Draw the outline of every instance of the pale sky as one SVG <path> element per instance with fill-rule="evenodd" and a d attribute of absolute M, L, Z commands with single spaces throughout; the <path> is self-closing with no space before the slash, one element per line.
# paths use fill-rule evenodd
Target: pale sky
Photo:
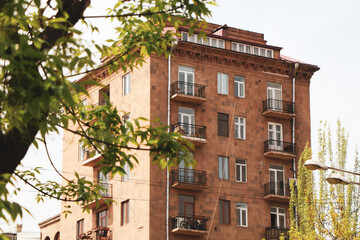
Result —
<path fill-rule="evenodd" d="M 344 126 L 350 133 L 350 153 L 349 161 L 351 161 L 353 146 L 360 143 L 360 125 L 357 119 L 358 110 L 356 106 L 360 101 L 360 84 L 359 77 L 355 74 L 360 53 L 360 16 L 358 12 L 360 8 L 360 2 L 353 0 L 336 1 L 332 0 L 304 0 L 300 1 L 288 0 L 257 0 L 247 1 L 223 0 L 217 2 L 218 7 L 212 7 L 213 17 L 209 22 L 220 24 L 226 24 L 231 27 L 262 33 L 270 45 L 282 47 L 282 54 L 320 67 L 319 71 L 315 73 L 311 81 L 311 109 L 312 145 L 316 147 L 316 130 L 318 129 L 320 120 L 327 120 L 335 128 L 337 119 L 341 120 Z M 37 223 L 55 215 L 60 212 L 60 203 L 54 200 L 36 204 L 34 193 L 29 187 L 24 187 L 22 192 L 15 200 L 29 209 L 34 218 L 27 215 L 17 222 L 22 223 L 24 231 L 39 231 Z M 28 167 L 42 166 L 46 169 L 52 169 L 43 149 L 39 151 L 31 148 L 22 163 Z M 50 152 L 57 167 L 61 170 L 62 146 L 62 136 L 51 135 L 48 140 L 50 144 Z M 114 32 L 109 22 L 103 19 L 95 21 L 101 32 L 100 36 L 91 36 L 101 41 L 112 37 Z M 109 4 L 115 0 L 92 0 L 94 8 L 87 10 L 86 15 L 105 15 L 104 5 Z M 43 177 L 52 180 L 60 180 L 52 170 L 46 170 Z M 0 228 L 9 229 L 4 224 L 0 223 Z"/>

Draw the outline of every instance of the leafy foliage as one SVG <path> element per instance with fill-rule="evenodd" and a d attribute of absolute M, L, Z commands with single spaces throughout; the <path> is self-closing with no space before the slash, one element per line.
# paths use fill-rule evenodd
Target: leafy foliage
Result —
<path fill-rule="evenodd" d="M 195 164 L 190 152 L 192 145 L 176 133 L 169 133 L 166 125 L 141 118 L 135 119 L 131 122 L 122 121 L 118 110 L 109 104 L 102 106 L 84 106 L 80 100 L 80 95 L 88 95 L 86 86 L 99 85 L 92 72 L 104 69 L 111 73 L 120 69 L 125 70 L 141 66 L 149 55 L 155 54 L 169 56 L 171 47 L 179 36 L 178 29 L 182 26 L 190 27 L 190 33 L 206 26 L 204 18 L 211 15 L 206 5 L 215 3 L 211 0 L 176 0 L 162 1 L 158 0 L 118 1 L 105 17 L 117 23 L 117 38 L 109 40 L 110 46 L 102 45 L 92 42 L 90 47 L 84 44 L 82 32 L 74 26 L 80 21 L 93 31 L 98 31 L 97 27 L 87 22 L 87 17 L 82 15 L 90 4 L 90 0 L 11 0 L 0 1 L 0 154 L 2 158 L 0 165 L 1 184 L 0 189 L 2 210 L 10 214 L 12 219 L 22 214 L 19 204 L 7 202 L 5 183 L 11 183 L 9 176 L 13 173 L 26 153 L 31 144 L 38 145 L 49 132 L 57 132 L 59 127 L 82 136 L 84 145 L 95 149 L 103 158 L 100 164 L 104 173 L 123 174 L 126 162 L 132 168 L 138 161 L 131 150 L 142 150 L 150 151 L 153 161 L 163 168 L 175 166 L 183 159 L 188 164 Z M 27 171 L 14 173 L 19 177 L 40 191 L 38 201 L 42 200 L 45 195 L 68 201 L 74 201 L 84 204 L 98 199 L 102 187 L 82 179 L 77 175 L 64 186 L 52 182 L 42 183 L 37 180 L 38 169 L 31 172 Z M 96 61 L 92 53 L 94 48 L 101 52 L 103 61 L 100 66 L 96 66 Z M 78 76 L 84 73 L 89 73 L 83 80 L 74 82 L 71 77 Z M 0 218 L 6 217 L 0 211 Z"/>
<path fill-rule="evenodd" d="M 342 185 L 329 185 L 326 181 L 326 177 L 324 171 L 319 171 L 319 175 L 314 176 L 312 172 L 306 169 L 303 165 L 307 159 L 311 158 L 311 150 L 307 145 L 299 160 L 298 173 L 298 180 L 296 186 L 292 185 L 291 201 L 290 202 L 291 222 L 290 239 L 359 239 L 359 221 L 358 217 L 359 205 L 359 187 L 352 184 L 346 186 Z M 336 135 L 335 150 L 334 152 L 330 126 L 325 121 L 318 132 L 318 138 L 319 148 L 317 157 L 321 163 L 337 168 L 344 169 L 347 164 L 348 135 L 338 120 Z M 353 171 L 360 172 L 359 163 L 358 151 L 356 150 L 355 156 L 352 167 Z M 355 182 L 359 182 L 359 176 L 346 176 Z M 340 174 L 344 177 L 344 172 Z"/>

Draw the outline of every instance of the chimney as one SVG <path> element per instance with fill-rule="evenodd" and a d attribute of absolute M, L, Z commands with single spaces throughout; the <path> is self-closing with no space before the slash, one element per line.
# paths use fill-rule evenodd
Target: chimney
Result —
<path fill-rule="evenodd" d="M 16 232 L 19 233 L 17 232 L 22 232 L 22 224 L 17 224 L 16 227 Z"/>

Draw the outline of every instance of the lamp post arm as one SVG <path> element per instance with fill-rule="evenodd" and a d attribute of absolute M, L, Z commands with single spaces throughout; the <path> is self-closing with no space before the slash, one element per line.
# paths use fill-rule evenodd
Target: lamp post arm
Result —
<path fill-rule="evenodd" d="M 360 176 L 360 173 L 353 172 L 340 169 L 332 167 L 328 167 L 328 169 L 334 170 L 347 173 L 355 175 Z"/>

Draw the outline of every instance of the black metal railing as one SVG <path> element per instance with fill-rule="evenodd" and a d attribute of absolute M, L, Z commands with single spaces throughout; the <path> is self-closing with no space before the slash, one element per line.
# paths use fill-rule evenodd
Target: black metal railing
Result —
<path fill-rule="evenodd" d="M 195 230 L 206 231 L 206 223 L 207 219 L 203 216 L 189 217 L 181 216 L 178 216 L 171 218 L 172 224 L 172 229 L 177 229 L 175 228 L 184 229 Z"/>
<path fill-rule="evenodd" d="M 264 153 L 268 152 L 269 151 L 276 151 L 288 153 L 294 154 L 296 153 L 295 146 L 297 146 L 293 143 L 281 141 L 271 139 L 264 142 Z"/>
<path fill-rule="evenodd" d="M 203 98 L 205 98 L 205 86 L 203 85 L 196 84 L 178 81 L 171 85 L 171 95 L 179 94 L 193 96 Z"/>
<path fill-rule="evenodd" d="M 264 185 L 264 190 L 265 190 L 264 194 L 265 196 L 269 195 L 286 196 L 290 197 L 290 190 L 289 185 L 284 182 L 269 182 Z"/>
<path fill-rule="evenodd" d="M 184 168 L 179 168 L 171 171 L 171 184 L 178 183 L 182 183 L 198 185 L 206 185 L 207 178 L 206 177 L 206 171 L 196 170 Z"/>
<path fill-rule="evenodd" d="M 100 189 L 100 193 L 102 197 L 112 197 L 112 184 L 111 184 L 104 182 L 98 181 L 100 182 L 96 183 L 102 187 L 102 189 Z"/>
<path fill-rule="evenodd" d="M 289 239 L 289 235 L 288 234 L 289 228 L 279 227 L 269 227 L 265 228 L 265 239 L 267 240 L 271 240 L 278 239 L 282 236 L 284 236 L 286 240 Z"/>
<path fill-rule="evenodd" d="M 84 239 L 91 240 L 110 240 L 112 239 L 112 235 L 110 229 L 106 227 L 98 227 L 94 229 L 89 231 L 86 233 L 84 233 L 77 237 L 77 239 L 79 239 L 86 240 Z"/>
<path fill-rule="evenodd" d="M 206 139 L 206 126 L 196 125 L 192 124 L 182 123 L 178 122 L 178 123 L 172 125 L 171 127 L 172 131 L 175 131 L 181 134 L 186 136 L 204 139 Z"/>
<path fill-rule="evenodd" d="M 295 103 L 291 102 L 284 101 L 276 99 L 268 99 L 263 101 L 263 111 L 277 111 L 277 112 L 293 114 L 295 113 Z"/>

